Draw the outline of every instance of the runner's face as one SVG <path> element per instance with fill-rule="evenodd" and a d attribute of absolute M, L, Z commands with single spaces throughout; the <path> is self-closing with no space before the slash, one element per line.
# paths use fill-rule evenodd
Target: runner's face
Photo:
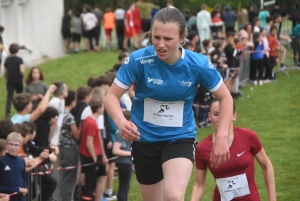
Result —
<path fill-rule="evenodd" d="M 176 63 L 177 61 L 181 56 L 181 52 L 179 48 L 180 47 L 180 43 L 183 41 L 184 37 L 180 37 L 179 32 L 179 25 L 176 23 L 165 23 L 165 24 L 160 21 L 155 21 L 153 22 L 152 29 L 152 42 L 155 49 L 157 55 L 160 60 L 170 65 Z"/>
<path fill-rule="evenodd" d="M 208 114 L 209 119 L 212 123 L 214 130 L 216 133 L 218 126 L 219 110 L 219 102 L 217 101 L 213 103 L 212 104 L 210 110 Z"/>

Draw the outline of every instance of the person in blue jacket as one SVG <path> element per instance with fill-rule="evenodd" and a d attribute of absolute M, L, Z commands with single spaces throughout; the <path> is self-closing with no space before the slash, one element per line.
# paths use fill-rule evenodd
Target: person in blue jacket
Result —
<path fill-rule="evenodd" d="M 147 35 L 149 39 L 149 46 L 134 52 L 125 60 L 104 100 L 106 111 L 116 124 L 123 139 L 127 141 L 132 141 L 132 149 L 131 156 L 136 172 L 136 177 L 139 183 L 142 200 L 146 201 L 179 200 L 184 200 L 186 188 L 192 172 L 195 149 L 196 126 L 192 106 L 199 84 L 210 90 L 221 103 L 219 128 L 212 152 L 212 165 L 215 169 L 222 163 L 229 160 L 229 151 L 226 139 L 232 114 L 232 99 L 220 75 L 209 61 L 206 56 L 184 49 L 182 46 L 187 35 L 187 24 L 184 15 L 176 8 L 167 7 L 158 11 L 154 17 L 150 31 Z M 133 83 L 136 83 L 136 89 L 131 108 L 131 121 L 126 120 L 120 107 L 119 99 Z"/>

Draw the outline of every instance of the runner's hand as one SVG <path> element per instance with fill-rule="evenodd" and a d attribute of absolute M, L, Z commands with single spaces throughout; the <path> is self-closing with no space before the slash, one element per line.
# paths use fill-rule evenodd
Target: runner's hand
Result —
<path fill-rule="evenodd" d="M 217 135 L 214 143 L 213 144 L 211 154 L 211 167 L 213 168 L 217 168 L 222 164 L 226 162 L 230 159 L 230 155 L 228 146 L 227 142 L 227 138 L 221 138 Z"/>
<path fill-rule="evenodd" d="M 134 141 L 140 139 L 140 133 L 139 133 L 135 124 L 131 122 L 126 120 L 126 122 L 125 120 L 122 124 L 121 123 L 119 128 L 120 134 L 123 138 L 124 139 L 127 141 Z"/>

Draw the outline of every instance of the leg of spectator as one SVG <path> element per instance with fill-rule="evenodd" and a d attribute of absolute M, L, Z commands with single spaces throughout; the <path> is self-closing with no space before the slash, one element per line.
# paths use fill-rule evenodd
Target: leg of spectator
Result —
<path fill-rule="evenodd" d="M 11 108 L 13 96 L 14 94 L 14 81 L 12 80 L 8 80 L 6 84 L 7 92 L 6 106 L 5 117 L 5 118 L 10 119 Z"/>

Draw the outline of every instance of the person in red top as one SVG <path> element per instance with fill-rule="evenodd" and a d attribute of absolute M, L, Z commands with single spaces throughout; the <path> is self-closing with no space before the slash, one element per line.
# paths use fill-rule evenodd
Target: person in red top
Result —
<path fill-rule="evenodd" d="M 124 23 L 125 26 L 124 27 L 125 30 L 123 31 L 125 32 L 123 44 L 123 49 L 127 50 L 128 49 L 127 45 L 128 43 L 128 39 L 129 41 L 131 37 L 132 39 L 133 37 L 134 49 L 137 49 L 138 44 L 137 43 L 136 36 L 136 32 L 134 24 L 133 13 L 133 9 L 134 11 L 135 7 L 133 3 L 129 8 L 125 14 Z"/>
<path fill-rule="evenodd" d="M 204 193 L 207 168 L 210 170 L 217 184 L 214 191 L 213 201 L 260 201 L 259 193 L 255 182 L 254 165 L 254 157 L 263 169 L 263 175 L 266 185 L 268 193 L 269 201 L 276 201 L 275 185 L 275 181 L 273 167 L 257 135 L 254 131 L 245 128 L 233 127 L 233 123 L 236 119 L 237 115 L 235 111 L 235 105 L 233 105 L 234 110 L 227 141 L 230 151 L 230 160 L 216 168 L 211 168 L 211 149 L 216 137 L 215 134 L 218 128 L 219 110 L 219 103 L 217 99 L 213 99 L 210 106 L 209 114 L 209 118 L 214 128 L 214 133 L 207 137 L 197 145 L 195 156 L 196 166 L 196 178 L 193 189 L 191 201 L 198 201 L 202 199 Z"/>
<path fill-rule="evenodd" d="M 96 120 L 103 112 L 104 108 L 102 104 L 102 98 L 92 98 L 90 105 L 92 111 L 92 115 L 88 117 L 83 121 L 81 129 L 81 138 L 80 143 L 79 152 L 81 159 L 81 165 L 95 163 L 95 165 L 93 165 L 82 167 L 81 171 L 84 176 L 84 180 L 82 186 L 82 192 L 81 196 L 82 200 L 94 200 L 94 193 L 97 184 L 97 190 L 101 190 L 101 196 L 103 193 L 106 180 L 106 170 L 105 166 L 107 162 L 107 160 L 104 150 L 103 152 L 102 140 L 100 132 L 98 128 Z M 102 184 L 100 189 L 99 187 L 99 182 Z"/>
<path fill-rule="evenodd" d="M 269 44 L 269 60 L 271 68 L 267 69 L 265 74 L 266 79 L 273 79 L 273 74 L 272 76 L 273 68 L 277 65 L 278 55 L 278 51 L 280 48 L 279 43 L 277 37 L 277 28 L 276 26 L 272 26 L 270 29 L 270 33 L 267 37 Z"/>
<path fill-rule="evenodd" d="M 134 6 L 133 10 L 132 11 L 133 20 L 134 26 L 136 33 L 136 41 L 138 42 L 136 42 L 138 46 L 136 46 L 137 49 L 140 45 L 142 40 L 142 24 L 140 16 L 140 13 L 138 8 Z"/>

